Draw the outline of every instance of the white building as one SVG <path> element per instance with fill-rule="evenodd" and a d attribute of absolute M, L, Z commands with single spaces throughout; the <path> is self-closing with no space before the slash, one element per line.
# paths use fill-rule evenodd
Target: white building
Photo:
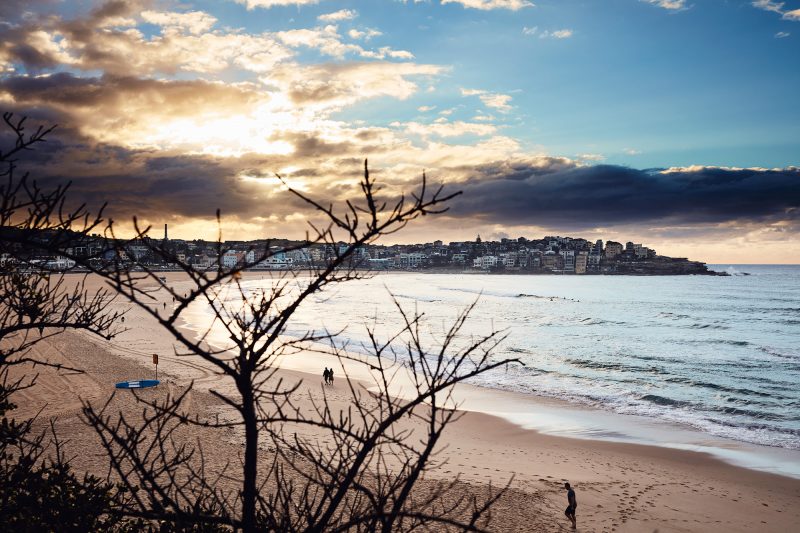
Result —
<path fill-rule="evenodd" d="M 512 268 L 517 266 L 517 254 L 513 252 L 510 253 L 505 254 L 501 254 L 500 258 L 503 264 L 507 268 Z"/>
<path fill-rule="evenodd" d="M 402 253 L 395 257 L 395 266 L 402 268 L 417 268 L 424 265 L 427 261 L 427 255 L 420 253 Z"/>
<path fill-rule="evenodd" d="M 565 250 L 560 252 L 560 255 L 563 257 L 564 263 L 563 271 L 567 272 L 575 272 L 575 250 Z"/>
<path fill-rule="evenodd" d="M 233 250 L 227 250 L 222 257 L 222 266 L 225 268 L 235 268 L 239 263 L 245 256 L 244 252 Z"/>
<path fill-rule="evenodd" d="M 60 271 L 67 270 L 74 268 L 76 264 L 74 260 L 59 256 L 58 256 L 53 259 L 47 261 L 44 266 L 50 270 L 56 270 Z"/>
<path fill-rule="evenodd" d="M 473 264 L 473 268 L 479 268 L 484 270 L 488 270 L 497 266 L 498 262 L 498 257 L 494 256 L 483 256 L 474 259 Z"/>

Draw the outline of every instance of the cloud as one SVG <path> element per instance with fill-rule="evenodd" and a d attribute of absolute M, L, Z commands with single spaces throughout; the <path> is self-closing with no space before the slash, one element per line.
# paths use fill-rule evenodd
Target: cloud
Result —
<path fill-rule="evenodd" d="M 319 0 L 235 0 L 236 3 L 245 5 L 248 10 L 251 10 L 257 8 L 267 8 L 283 6 L 290 6 L 295 5 L 297 6 L 317 4 Z"/>
<path fill-rule="evenodd" d="M 785 3 L 772 0 L 754 0 L 751 4 L 755 7 L 767 11 L 773 12 L 782 15 L 783 20 L 800 21 L 800 9 L 785 11 L 784 10 Z M 782 34 L 786 32 L 778 32 Z M 784 36 L 788 36 L 788 32 L 787 34 Z"/>
<path fill-rule="evenodd" d="M 407 61 L 415 58 L 411 52 L 386 46 L 372 49 L 353 43 L 344 42 L 335 25 L 297 29 L 280 32 L 251 34 L 227 28 L 215 30 L 216 18 L 206 13 L 197 11 L 183 13 L 146 10 L 138 12 L 135 3 L 113 2 L 95 10 L 85 17 L 65 21 L 55 16 L 35 17 L 18 25 L 0 27 L 0 71 L 21 71 L 44 72 L 61 67 L 93 73 L 100 71 L 110 75 L 133 76 L 173 75 L 183 72 L 206 75 L 241 69 L 256 74 L 269 71 L 295 56 L 295 48 L 308 47 L 337 59 L 353 56 L 374 60 L 394 59 Z M 159 26 L 161 32 L 147 35 L 137 27 L 137 15 L 144 22 Z M 366 40 L 380 34 L 377 30 L 368 29 L 353 35 Z"/>
<path fill-rule="evenodd" d="M 697 242 L 716 231 L 718 236 L 792 240 L 800 231 L 800 169 L 749 169 L 698 167 L 641 170 L 612 165 L 590 165 L 566 158 L 522 155 L 514 140 L 494 135 L 492 125 L 469 123 L 402 123 L 389 128 L 371 127 L 359 128 L 329 121 L 314 125 L 314 130 L 275 130 L 268 141 L 292 146 L 287 153 L 248 153 L 235 157 L 163 149 L 154 150 L 98 141 L 91 130 L 70 129 L 68 110 L 83 107 L 90 110 L 92 98 L 100 102 L 97 113 L 110 109 L 113 91 L 100 89 L 103 79 L 88 83 L 66 77 L 45 81 L 23 80 L 14 94 L 32 94 L 28 103 L 38 110 L 37 120 L 58 120 L 63 126 L 42 149 L 26 154 L 25 166 L 44 186 L 70 179 L 74 182 L 71 199 L 97 206 L 110 199 L 109 214 L 121 223 L 133 215 L 154 223 L 184 224 L 192 237 L 213 235 L 213 210 L 222 208 L 227 227 L 237 228 L 227 238 L 251 238 L 255 234 L 296 235 L 303 230 L 295 221 L 310 215 L 301 205 L 281 192 L 272 175 L 278 170 L 315 197 L 337 202 L 353 193 L 359 174 L 361 158 L 368 155 L 387 195 L 399 194 L 426 167 L 430 177 L 453 191 L 463 190 L 447 215 L 436 219 L 437 234 L 458 237 L 467 227 L 532 236 L 547 228 L 609 238 L 609 234 L 644 235 L 653 243 L 691 234 Z M 223 109 L 231 108 L 235 96 L 183 81 L 163 106 L 167 117 L 180 115 L 192 106 L 202 108 L 209 102 L 231 100 Z M 437 140 L 466 134 L 484 136 L 484 141 L 468 144 L 445 144 Z M 143 84 L 118 97 L 123 101 L 155 89 Z M 406 138 L 409 133 L 422 136 L 420 145 L 412 145 Z M 184 102 L 185 97 L 194 93 L 206 94 L 202 99 Z M 330 65 L 319 79 L 337 72 L 338 65 Z M 707 259 L 707 252 L 696 250 L 695 255 Z M 590 153 L 583 159 L 599 159 Z"/>
<path fill-rule="evenodd" d="M 512 99 L 511 95 L 496 93 L 491 93 L 483 90 L 473 89 L 466 89 L 462 88 L 461 91 L 462 96 L 478 96 L 484 105 L 504 113 L 509 112 L 513 107 L 509 104 Z"/>
<path fill-rule="evenodd" d="M 14 27 L 0 27 L 0 64 L 17 65 L 24 70 L 39 72 L 59 67 L 124 76 L 164 74 L 171 75 L 181 72 L 205 74 L 217 73 L 232 68 L 239 68 L 253 72 L 267 71 L 294 54 L 271 34 L 247 34 L 235 31 L 208 31 L 217 19 L 202 12 L 180 13 L 143 11 L 142 18 L 161 26 L 161 33 L 147 36 L 136 27 L 129 27 L 137 22 L 130 18 L 136 14 L 137 3 L 112 2 L 92 11 L 87 17 L 65 20 L 55 17 L 34 18 Z"/>
<path fill-rule="evenodd" d="M 430 124 L 423 124 L 416 122 L 411 122 L 403 124 L 396 124 L 409 134 L 420 135 L 424 137 L 436 136 L 439 137 L 456 137 L 465 135 L 488 136 L 493 134 L 498 130 L 495 126 L 488 124 L 471 123 L 460 121 L 454 122 L 445 122 Z"/>
<path fill-rule="evenodd" d="M 760 9 L 777 13 L 782 14 L 783 10 L 784 2 L 777 2 L 773 0 L 754 0 L 752 3 L 753 6 Z"/>
<path fill-rule="evenodd" d="M 580 229 L 590 224 L 596 226 L 638 223 L 719 223 L 743 220 L 756 221 L 791 220 L 797 222 L 800 217 L 800 168 L 772 169 L 741 169 L 710 167 L 692 167 L 661 170 L 641 170 L 611 165 L 582 166 L 567 159 L 543 158 L 502 162 L 480 166 L 468 173 L 468 178 L 457 186 L 465 193 L 453 210 L 453 217 L 476 217 L 502 224 L 544 225 Z"/>
<path fill-rule="evenodd" d="M 15 26 L 0 25 L 0 99 L 21 112 L 38 112 L 42 118 L 64 124 L 88 140 L 128 150 L 155 149 L 238 158 L 254 153 L 270 156 L 290 156 L 310 146 L 343 146 L 342 139 L 363 134 L 361 129 L 330 119 L 331 114 L 357 102 L 378 97 L 406 99 L 419 90 L 418 82 L 431 86 L 444 67 L 411 63 L 412 53 L 387 47 L 372 49 L 343 43 L 335 25 L 277 33 L 249 34 L 227 28 L 214 29 L 216 18 L 198 11 L 183 13 L 147 10 L 132 2 L 114 2 L 67 21 L 56 16 L 32 17 Z M 295 61 L 294 47 L 311 46 L 335 56 L 354 55 L 364 58 L 359 62 L 304 64 Z M 161 33 L 140 31 L 137 22 L 158 25 Z M 391 147 L 403 145 L 403 140 L 389 139 Z M 310 135 L 315 142 L 301 141 Z"/>
<path fill-rule="evenodd" d="M 59 134 L 50 138 L 47 144 L 25 156 L 25 168 L 31 172 L 41 186 L 48 187 L 64 183 L 68 180 L 72 182 L 68 199 L 75 205 L 85 202 L 94 211 L 107 202 L 111 205 L 107 214 L 125 226 L 134 215 L 145 220 L 163 221 L 167 219 L 200 217 L 211 219 L 217 207 L 229 214 L 252 216 L 259 213 L 258 203 L 265 198 L 259 186 L 243 182 L 238 178 L 246 162 L 234 159 L 225 160 L 205 155 L 190 155 L 159 151 L 128 149 L 102 143 L 94 143 L 72 130 L 60 128 Z"/>
<path fill-rule="evenodd" d="M 153 24 L 166 28 L 178 30 L 186 30 L 192 34 L 197 34 L 209 31 L 217 21 L 216 18 L 206 13 L 198 11 L 184 13 L 170 12 L 159 12 L 147 10 L 142 12 L 141 16 L 144 21 Z"/>
<path fill-rule="evenodd" d="M 800 21 L 800 9 L 796 9 L 791 11 L 786 12 L 783 14 L 783 18 L 787 20 L 798 21 Z"/>
<path fill-rule="evenodd" d="M 538 26 L 530 27 L 525 26 L 522 31 L 523 35 L 530 36 L 538 35 L 541 39 L 551 38 L 558 39 L 564 39 L 572 37 L 574 32 L 570 29 L 552 30 L 548 30 L 540 32 Z"/>
<path fill-rule="evenodd" d="M 358 15 L 357 11 L 348 9 L 343 9 L 338 11 L 321 15 L 316 18 L 323 22 L 335 22 L 345 20 L 350 20 L 356 18 Z"/>
<path fill-rule="evenodd" d="M 353 39 L 363 39 L 367 41 L 374 37 L 381 36 L 383 32 L 370 28 L 366 28 L 368 29 L 362 31 L 355 29 L 350 29 L 347 34 Z"/>
<path fill-rule="evenodd" d="M 110 200 L 108 213 L 123 227 L 134 214 L 141 220 L 163 223 L 167 219 L 194 226 L 192 237 L 213 236 L 213 228 L 203 227 L 204 221 L 212 221 L 216 207 L 222 209 L 227 221 L 233 220 L 239 225 L 248 224 L 249 231 L 234 238 L 253 238 L 254 229 L 272 234 L 299 235 L 304 229 L 296 223 L 310 214 L 300 202 L 282 192 L 273 174 L 279 172 L 316 197 L 336 202 L 352 194 L 359 178 L 363 155 L 376 156 L 382 163 L 373 167 L 389 196 L 408 188 L 408 180 L 419 176 L 421 166 L 444 169 L 449 166 L 503 158 L 511 146 L 500 139 L 489 139 L 476 145 L 449 146 L 431 141 L 415 148 L 391 130 L 383 128 L 352 128 L 337 132 L 335 123 L 312 131 L 281 131 L 273 133 L 271 141 L 289 143 L 294 149 L 289 153 L 247 153 L 237 158 L 164 149 L 154 150 L 104 143 L 69 127 L 61 128 L 41 150 L 27 153 L 24 165 L 43 187 L 70 180 L 74 183 L 69 198 L 76 203 L 84 202 L 95 208 Z M 45 121 L 44 113 L 31 117 Z M 415 164 L 407 164 L 415 155 Z M 49 118 L 68 118 L 64 115 Z"/>
<path fill-rule="evenodd" d="M 44 185 L 74 180 L 72 198 L 95 206 L 110 199 L 110 214 L 120 220 L 135 215 L 158 223 L 183 224 L 186 237 L 214 237 L 214 211 L 218 206 L 239 231 L 230 238 L 253 238 L 258 235 L 298 235 L 302 230 L 297 221 L 309 213 L 281 191 L 272 175 L 279 171 L 316 198 L 339 201 L 355 190 L 363 159 L 367 155 L 388 196 L 399 194 L 424 169 L 452 190 L 464 189 L 467 194 L 445 217 L 436 219 L 437 230 L 458 232 L 486 223 L 487 233 L 531 234 L 531 228 L 639 227 L 675 236 L 692 224 L 699 230 L 741 231 L 753 239 L 798 234 L 797 169 L 718 169 L 699 167 L 653 170 L 589 164 L 603 160 L 599 154 L 584 154 L 573 159 L 533 155 L 492 121 L 513 109 L 511 95 L 464 87 L 461 95 L 480 99 L 478 110 L 441 103 L 426 119 L 379 126 L 356 120 L 346 121 L 338 111 L 370 99 L 408 100 L 423 91 L 434 91 L 448 67 L 413 62 L 412 52 L 364 44 L 379 30 L 352 27 L 347 33 L 331 23 L 279 32 L 252 33 L 222 25 L 206 12 L 154 9 L 162 3 L 117 1 L 65 21 L 56 15 L 28 16 L 0 25 L 0 100 L 37 122 L 60 124 L 56 135 L 23 164 Z M 412 100 L 406 111 L 432 112 L 435 106 Z M 247 6 L 302 5 L 310 2 L 251 2 Z M 557 37 L 556 30 L 523 29 L 529 35 Z M 483 2 L 483 8 L 510 8 L 511 2 Z M 465 113 L 473 119 L 450 120 Z M 304 47 L 319 53 L 300 54 Z M 16 7 L 32 5 L 14 0 Z"/>
<path fill-rule="evenodd" d="M 512 98 L 510 95 L 489 93 L 480 96 L 481 101 L 488 107 L 495 109 L 501 112 L 509 112 L 511 108 L 510 102 Z"/>
<path fill-rule="evenodd" d="M 417 92 L 419 86 L 414 82 L 416 78 L 429 79 L 442 73 L 444 69 L 440 66 L 407 63 L 371 62 L 363 63 L 335 63 L 303 66 L 293 64 L 280 66 L 269 74 L 265 81 L 285 87 L 288 96 L 294 104 L 340 108 L 363 99 L 385 96 L 403 100 Z"/>
<path fill-rule="evenodd" d="M 266 109 L 269 99 L 252 84 L 230 85 L 199 80 L 159 80 L 109 76 L 94 78 L 77 77 L 67 73 L 60 73 L 51 76 L 6 78 L 0 81 L 0 95 L 12 99 L 18 108 L 48 109 L 57 121 L 96 141 L 131 148 L 183 149 L 189 152 L 197 151 L 220 152 L 234 143 L 232 136 L 241 136 L 240 149 L 243 142 L 251 148 L 271 152 L 278 149 L 256 134 L 264 128 L 246 119 L 259 120 L 259 109 Z"/>
<path fill-rule="evenodd" d="M 441 0 L 441 4 L 457 3 L 462 5 L 466 8 L 471 8 L 481 10 L 506 9 L 515 11 L 527 7 L 534 7 L 533 3 L 526 0 Z"/>
<path fill-rule="evenodd" d="M 356 44 L 342 42 L 338 29 L 335 25 L 329 25 L 321 28 L 288 30 L 276 33 L 276 37 L 285 45 L 293 48 L 304 47 L 316 49 L 329 56 L 340 59 L 348 55 L 356 55 L 364 58 L 379 59 L 391 58 L 400 59 L 413 59 L 413 53 L 403 50 L 395 50 L 389 47 L 381 47 L 377 50 L 368 50 Z"/>
<path fill-rule="evenodd" d="M 789 37 L 791 34 L 789 32 L 785 32 L 781 31 L 782 32 L 777 32 L 774 36 L 774 37 L 779 39 Z"/>
<path fill-rule="evenodd" d="M 7 22 L 16 21 L 26 16 L 35 9 L 40 9 L 43 7 L 50 7 L 60 0 L 3 0 L 0 4 L 0 20 Z"/>
<path fill-rule="evenodd" d="M 678 11 L 687 9 L 686 0 L 640 0 L 667 10 L 674 11 Z"/>
<path fill-rule="evenodd" d="M 561 30 L 545 31 L 540 34 L 539 37 L 542 38 L 564 39 L 572 37 L 574 31 L 570 29 L 563 29 Z"/>

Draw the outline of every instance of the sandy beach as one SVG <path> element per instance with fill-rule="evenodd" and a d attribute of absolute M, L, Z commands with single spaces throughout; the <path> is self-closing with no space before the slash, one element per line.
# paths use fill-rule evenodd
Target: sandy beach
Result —
<path fill-rule="evenodd" d="M 502 486 L 511 481 L 510 490 L 493 508 L 491 531 L 569 531 L 570 523 L 562 514 L 566 504 L 565 480 L 571 482 L 577 493 L 578 531 L 661 532 L 794 532 L 800 520 L 800 480 L 734 466 L 706 454 L 661 447 L 551 436 L 520 427 L 502 418 L 478 412 L 467 412 L 446 431 L 439 458 L 446 463 L 431 475 L 446 479 L 461 478 L 464 491 L 483 492 L 487 485 Z M 227 384 L 199 359 L 174 356 L 173 340 L 139 310 L 130 309 L 124 325 L 129 329 L 110 342 L 78 333 L 64 333 L 37 346 L 39 357 L 85 369 L 83 374 L 66 374 L 39 367 L 37 385 L 16 395 L 16 418 L 32 416 L 41 410 L 39 424 L 57 416 L 59 430 L 75 460 L 75 467 L 104 475 L 107 468 L 91 429 L 80 421 L 81 400 L 97 403 L 108 399 L 117 380 L 154 377 L 151 353 L 159 353 L 161 386 L 147 394 L 162 395 L 184 388 L 195 381 L 188 408 L 205 417 L 222 411 L 220 405 L 207 391 Z M 196 430 L 201 441 L 213 437 L 215 446 L 207 446 L 207 461 L 221 463 L 239 454 L 241 438 L 234 430 L 215 430 L 223 435 L 208 435 L 209 430 Z M 280 372 L 285 379 L 303 382 L 298 397 L 321 398 L 323 391 L 320 374 L 287 368 Z M 337 405 L 345 406 L 350 396 L 344 378 L 325 391 Z M 302 354 L 303 362 L 297 367 L 322 369 L 328 363 L 314 354 Z M 136 403 L 124 394 L 116 394 L 113 406 L 130 410 Z M 180 283 L 176 274 L 166 274 L 171 282 Z"/>

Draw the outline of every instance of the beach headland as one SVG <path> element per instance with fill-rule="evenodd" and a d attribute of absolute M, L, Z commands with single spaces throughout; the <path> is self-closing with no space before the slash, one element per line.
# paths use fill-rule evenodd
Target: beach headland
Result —
<path fill-rule="evenodd" d="M 794 530 L 800 519 L 800 479 L 734 466 L 706 453 L 604 440 L 566 438 L 538 432 L 489 414 L 497 405 L 469 405 L 463 416 L 445 432 L 438 459 L 445 463 L 430 476 L 442 479 L 460 478 L 462 491 L 478 493 L 510 482 L 510 491 L 494 506 L 491 531 L 568 531 L 570 523 L 563 515 L 567 497 L 562 484 L 568 480 L 577 492 L 578 531 L 616 531 L 781 532 Z M 103 475 L 108 466 L 91 429 L 80 421 L 81 400 L 103 402 L 112 394 L 114 381 L 152 377 L 151 353 L 160 354 L 159 373 L 164 385 L 148 394 L 166 394 L 196 384 L 187 407 L 204 417 L 224 411 L 207 391 L 227 384 L 199 359 L 174 356 L 173 340 L 140 310 L 130 309 L 126 322 L 129 329 L 111 342 L 73 333 L 57 336 L 38 347 L 40 357 L 67 362 L 87 372 L 79 375 L 61 375 L 50 369 L 41 369 L 37 386 L 19 394 L 16 418 L 31 416 L 42 410 L 38 421 L 44 425 L 51 416 L 60 417 L 58 425 L 77 468 Z M 303 360 L 280 371 L 282 378 L 303 382 L 298 398 L 322 398 L 321 371 L 329 362 L 313 352 L 291 357 Z M 187 430 L 187 437 L 215 443 L 205 448 L 207 462 L 221 465 L 240 454 L 242 437 L 234 430 Z M 346 406 L 350 396 L 346 383 L 338 372 L 336 384 L 325 391 L 337 405 Z M 115 400 L 121 408 L 133 408 L 131 399 L 118 393 Z M 515 403 L 515 395 L 492 391 L 506 402 Z M 164 274 L 179 287 L 179 274 Z M 466 397 L 479 398 L 466 387 L 462 390 Z M 90 277 L 89 285 L 100 282 Z"/>

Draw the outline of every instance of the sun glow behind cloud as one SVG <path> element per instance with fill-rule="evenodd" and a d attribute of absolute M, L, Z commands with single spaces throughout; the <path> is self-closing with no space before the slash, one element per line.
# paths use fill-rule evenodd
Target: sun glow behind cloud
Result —
<path fill-rule="evenodd" d="M 125 139 L 132 148 L 147 148 L 151 147 L 172 150 L 178 149 L 190 154 L 199 153 L 228 157 L 238 157 L 245 153 L 255 152 L 268 155 L 280 154 L 284 155 L 292 153 L 294 147 L 286 141 L 269 141 L 270 137 L 277 129 L 276 124 L 280 115 L 256 110 L 252 116 L 245 116 L 218 118 L 195 117 L 184 119 L 177 119 L 140 133 L 140 139 Z"/>

